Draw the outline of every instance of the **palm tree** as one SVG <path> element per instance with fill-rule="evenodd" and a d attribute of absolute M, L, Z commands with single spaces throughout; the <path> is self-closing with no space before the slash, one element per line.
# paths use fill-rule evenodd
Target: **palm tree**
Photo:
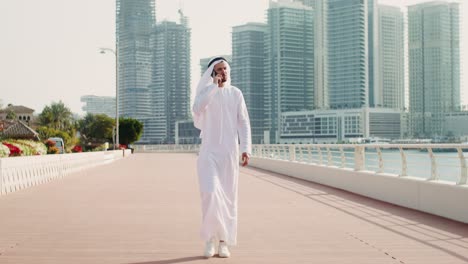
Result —
<path fill-rule="evenodd" d="M 39 117 L 39 121 L 42 126 L 47 126 L 51 128 L 63 131 L 69 129 L 72 125 L 73 118 L 71 110 L 67 107 L 65 105 L 61 100 L 57 103 L 53 102 L 50 106 L 46 106 L 43 110 Z"/>

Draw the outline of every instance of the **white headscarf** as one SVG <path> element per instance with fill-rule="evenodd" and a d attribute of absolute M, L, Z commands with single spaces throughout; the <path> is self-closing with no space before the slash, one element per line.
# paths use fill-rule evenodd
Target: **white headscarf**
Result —
<path fill-rule="evenodd" d="M 229 64 L 225 59 L 217 57 L 214 62 L 210 61 L 209 66 L 202 76 L 197 86 L 195 98 L 203 91 L 206 87 L 214 84 L 213 81 L 212 73 L 215 66 L 216 65 L 222 62 L 226 62 L 227 66 L 228 75 L 230 75 L 230 68 Z M 203 129 L 204 119 L 204 115 L 203 113 L 199 114 L 193 113 L 194 126 L 197 128 L 201 130 Z M 225 84 L 224 88 L 226 88 L 230 86 L 231 81 L 229 76 L 226 81 Z"/>

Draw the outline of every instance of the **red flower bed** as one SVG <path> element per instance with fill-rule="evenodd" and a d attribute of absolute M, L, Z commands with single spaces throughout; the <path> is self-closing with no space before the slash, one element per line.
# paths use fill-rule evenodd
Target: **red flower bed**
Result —
<path fill-rule="evenodd" d="M 127 145 L 123 144 L 119 144 L 119 149 L 127 149 Z"/>
<path fill-rule="evenodd" d="M 75 153 L 80 152 L 82 152 L 82 147 L 78 145 L 77 145 L 73 147 L 71 151 Z"/>
<path fill-rule="evenodd" d="M 4 145 L 8 147 L 10 151 L 10 156 L 9 154 L 10 158 L 12 156 L 21 156 L 22 151 L 17 147 L 9 143 L 3 142 L 2 141 L 3 145 Z"/>
<path fill-rule="evenodd" d="M 53 141 L 51 140 L 47 140 L 43 143 L 49 148 L 54 146 L 57 144 Z"/>

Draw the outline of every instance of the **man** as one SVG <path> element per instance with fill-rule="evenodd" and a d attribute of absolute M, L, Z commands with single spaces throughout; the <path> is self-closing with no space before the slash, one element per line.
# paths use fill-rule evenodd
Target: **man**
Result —
<path fill-rule="evenodd" d="M 248 164 L 251 151 L 251 139 L 249 118 L 242 92 L 230 84 L 229 66 L 226 60 L 220 56 L 211 60 L 206 71 L 199 82 L 193 107 L 194 125 L 201 130 L 202 142 L 197 163 L 197 167 L 202 205 L 202 217 L 201 237 L 206 242 L 204 255 L 209 258 L 215 255 L 215 242 L 219 241 L 218 253 L 220 257 L 230 257 L 228 246 L 237 244 L 237 205 L 239 162 L 239 139 L 243 167 Z"/>

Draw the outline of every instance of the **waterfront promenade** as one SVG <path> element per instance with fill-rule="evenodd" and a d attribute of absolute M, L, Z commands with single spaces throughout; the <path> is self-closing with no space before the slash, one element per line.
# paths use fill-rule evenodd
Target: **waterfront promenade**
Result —
<path fill-rule="evenodd" d="M 367 198 L 324 186 L 252 168 L 241 168 L 239 195 L 239 244 L 231 249 L 232 257 L 228 259 L 213 258 L 208 260 L 202 258 L 203 244 L 197 236 L 201 217 L 199 201 L 195 154 L 140 153 L 113 163 L 72 174 L 64 178 L 8 194 L 0 197 L 0 263 L 35 263 L 100 263 L 150 264 L 189 263 L 340 263 L 468 263 L 468 225 Z"/>

